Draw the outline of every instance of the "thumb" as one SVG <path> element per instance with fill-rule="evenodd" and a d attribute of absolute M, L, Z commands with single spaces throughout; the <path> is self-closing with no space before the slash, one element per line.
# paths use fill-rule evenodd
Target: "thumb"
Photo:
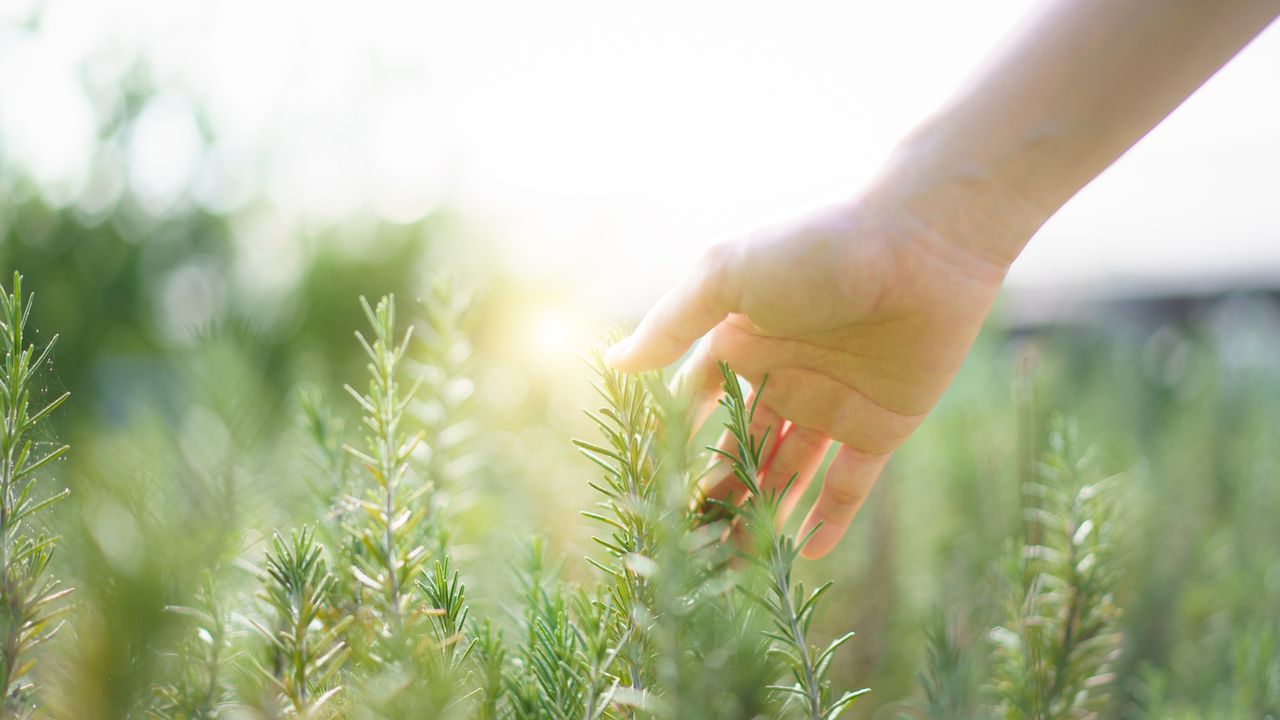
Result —
<path fill-rule="evenodd" d="M 609 349 L 606 355 L 606 362 L 617 369 L 627 372 L 638 372 L 667 366 L 681 357 L 693 343 L 722 321 L 729 313 L 737 311 L 737 299 L 740 295 L 739 262 L 740 246 L 734 242 L 714 246 L 705 252 L 695 268 L 680 284 L 668 291 L 646 315 L 632 334 Z"/>

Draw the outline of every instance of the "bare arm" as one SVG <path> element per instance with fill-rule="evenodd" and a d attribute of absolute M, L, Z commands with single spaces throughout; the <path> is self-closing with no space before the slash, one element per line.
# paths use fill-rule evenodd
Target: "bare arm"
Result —
<path fill-rule="evenodd" d="M 1007 232 L 965 238 L 973 249 L 1000 262 L 1011 262 L 1039 226 L 1178 106 L 1280 14 L 1278 0 L 1058 0 L 1047 5 L 978 72 L 969 87 L 914 132 L 899 148 L 889 182 L 916 195 L 905 200 L 937 205 L 942 197 L 957 202 L 936 221 L 948 226 L 969 216 L 987 216 L 1007 225 Z"/>
<path fill-rule="evenodd" d="M 894 450 L 905 441 L 936 403 L 964 359 L 999 290 L 1009 265 L 1044 221 L 1178 105 L 1280 13 L 1280 0 L 1056 0 L 994 57 L 962 93 L 903 142 L 880 178 L 858 197 L 797 222 L 716 246 L 649 311 L 632 336 L 610 350 L 608 361 L 630 372 L 668 365 L 702 339 L 680 374 L 704 409 L 719 387 L 714 362 L 724 360 L 755 385 L 768 376 L 753 433 L 773 427 L 759 484 L 769 490 L 797 478 L 783 507 L 789 513 L 833 442 L 839 444 L 817 501 L 806 517 L 802 532 L 822 524 L 804 554 L 813 557 L 827 553 L 839 540 Z M 740 497 L 741 488 L 725 470 L 712 474 L 705 492 L 720 498 Z"/>

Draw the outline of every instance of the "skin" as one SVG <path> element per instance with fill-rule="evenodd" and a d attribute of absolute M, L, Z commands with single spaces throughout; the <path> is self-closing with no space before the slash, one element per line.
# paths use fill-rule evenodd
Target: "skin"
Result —
<path fill-rule="evenodd" d="M 607 361 L 624 372 L 669 366 L 698 342 L 677 377 L 692 396 L 696 424 L 705 419 L 718 393 L 717 361 L 725 361 L 755 387 L 768 378 L 752 432 L 772 428 L 760 479 L 763 488 L 777 487 L 796 477 L 782 510 L 789 515 L 833 444 L 839 445 L 800 532 L 820 527 L 803 554 L 819 558 L 836 546 L 892 454 L 927 416 L 957 372 L 998 294 L 1008 267 L 1039 227 L 1075 193 L 1126 151 L 1280 14 L 1278 0 L 1058 0 L 1047 5 L 991 59 L 962 93 L 905 139 L 880 177 L 854 199 L 791 224 L 714 246 L 646 315 L 633 334 L 609 350 Z M 722 469 L 712 471 L 704 491 L 712 497 L 742 499 L 740 485 Z"/>

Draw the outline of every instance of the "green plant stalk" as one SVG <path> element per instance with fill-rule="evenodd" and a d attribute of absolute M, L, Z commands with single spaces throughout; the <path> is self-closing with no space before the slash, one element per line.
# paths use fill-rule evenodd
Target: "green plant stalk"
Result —
<path fill-rule="evenodd" d="M 696 496 L 702 453 L 693 453 L 688 398 L 680 388 L 669 388 L 659 375 L 646 377 L 645 387 L 659 418 L 655 432 L 656 479 L 653 484 L 657 514 L 653 524 L 655 566 L 649 579 L 655 611 L 653 626 L 649 631 L 654 640 L 655 686 L 646 696 L 654 717 L 696 720 L 755 715 L 762 707 L 767 685 L 776 670 L 746 605 L 735 591 L 730 548 L 720 540 L 727 523 L 723 521 L 706 522 L 700 507 L 688 501 Z M 742 660 L 733 666 L 731 682 L 706 670 L 706 656 L 722 654 Z M 728 706 L 710 701 L 722 689 Z"/>
<path fill-rule="evenodd" d="M 426 514 L 424 541 L 435 554 L 444 554 L 448 545 L 452 514 L 457 512 L 460 499 L 469 491 L 468 475 L 483 467 L 484 450 L 473 421 L 474 409 L 473 350 L 464 328 L 471 305 L 471 295 L 460 291 L 451 276 L 440 273 L 428 278 L 419 307 L 421 314 L 414 336 L 416 349 L 409 354 L 406 370 L 421 382 L 421 393 L 410 406 L 410 415 L 423 432 L 426 451 L 416 465 L 432 489 L 424 503 Z"/>
<path fill-rule="evenodd" d="M 27 533 L 25 521 L 68 495 L 66 490 L 42 500 L 32 497 L 36 471 L 63 457 L 70 447 L 62 445 L 34 460 L 31 431 L 70 396 L 66 392 L 39 410 L 31 412 L 31 390 L 38 370 L 49 358 L 57 339 L 56 334 L 37 355 L 35 346 L 27 343 L 23 335 L 34 295 L 23 302 L 20 274 L 14 273 L 12 293 L 0 289 L 0 335 L 3 339 L 5 357 L 0 387 L 3 417 L 0 429 L 0 598 L 5 609 L 0 651 L 0 689 L 7 704 L 22 691 L 15 681 L 25 675 L 31 664 L 21 664 L 22 654 L 49 639 L 58 628 L 48 626 L 58 611 L 50 609 L 56 600 L 66 595 L 70 590 L 56 590 L 57 582 L 44 577 L 56 539 Z"/>
<path fill-rule="evenodd" d="M 646 384 L 647 377 L 620 373 L 606 366 L 601 352 L 597 351 L 590 360 L 596 376 L 594 388 L 606 406 L 588 414 L 604 437 L 604 446 L 580 440 L 574 441 L 582 453 L 604 471 L 602 484 L 591 484 L 603 497 L 598 512 L 583 512 L 585 516 L 606 526 L 610 531 L 608 538 L 592 538 L 612 556 L 610 565 L 590 560 L 613 583 L 612 607 L 618 626 L 615 636 L 634 690 L 643 691 L 649 683 L 647 626 L 656 613 L 653 589 L 643 569 L 653 564 L 659 516 L 663 513 L 658 501 L 658 460 L 654 456 L 654 440 L 657 434 L 657 412 Z"/>
<path fill-rule="evenodd" d="M 439 665 L 438 678 L 455 683 L 460 679 L 456 676 L 462 672 L 475 647 L 476 639 L 464 643 L 464 632 L 468 625 L 470 609 L 466 602 L 466 589 L 457 572 L 452 569 L 449 558 L 445 556 L 436 561 L 431 572 L 424 573 L 424 577 L 418 580 L 419 588 L 428 602 Z"/>
<path fill-rule="evenodd" d="M 277 630 L 273 631 L 261 625 L 254 626 L 268 642 L 275 660 L 271 669 L 258 664 L 259 672 L 289 703 L 293 713 L 302 718 L 314 717 L 340 690 L 340 686 L 327 687 L 345 663 L 347 649 L 340 637 L 351 617 L 346 617 L 333 627 L 318 626 L 317 622 L 325 612 L 327 600 L 335 582 L 311 528 L 295 532 L 288 541 L 276 533 L 266 560 L 263 598 L 275 612 Z"/>
<path fill-rule="evenodd" d="M 167 606 L 166 611 L 190 619 L 193 631 L 172 658 L 178 665 L 178 677 L 176 681 L 156 688 L 157 704 L 146 712 L 146 716 L 155 720 L 171 720 L 176 718 L 196 720 L 215 717 L 224 695 L 222 667 L 229 649 L 228 615 L 220 606 L 213 574 L 206 571 L 200 590 L 196 592 L 195 606 Z"/>
<path fill-rule="evenodd" d="M 786 493 L 791 484 L 774 498 L 763 493 L 758 483 L 763 447 L 774 428 L 769 428 L 763 437 L 757 439 L 750 434 L 750 424 L 755 412 L 755 405 L 747 405 L 738 379 L 726 365 L 722 364 L 724 400 L 722 404 L 729 410 L 728 428 L 739 445 L 737 453 L 727 456 L 734 471 L 750 492 L 743 518 L 758 532 L 763 524 L 775 528 L 776 498 Z M 790 568 L 795 556 L 787 553 L 788 538 L 775 530 L 763 533 L 768 548 L 769 560 L 765 565 L 770 575 L 771 588 L 777 597 L 777 604 L 766 603 L 778 615 L 788 634 L 786 640 L 798 657 L 802 676 L 800 686 L 812 720 L 822 720 L 822 704 L 816 675 L 805 635 L 801 629 L 795 607 L 791 600 Z"/>
<path fill-rule="evenodd" d="M 488 619 L 478 622 L 472 620 L 472 629 L 474 653 L 480 676 L 480 684 L 476 707 L 477 720 L 497 720 L 501 717 L 505 717 L 506 679 L 505 674 L 507 657 L 505 644 L 500 630 L 496 630 Z"/>
<path fill-rule="evenodd" d="M 992 631 L 997 657 L 995 688 L 1001 699 L 999 710 L 1007 720 L 1062 720 L 1088 716 L 1105 700 L 1107 687 L 1112 681 L 1110 666 L 1119 650 L 1119 634 L 1114 630 L 1119 614 L 1111 598 L 1114 577 L 1111 537 L 1114 531 L 1109 490 L 1115 479 L 1089 481 L 1091 453 L 1077 451 L 1074 425 L 1058 420 L 1050 437 L 1049 450 L 1039 467 L 1042 481 L 1026 485 L 1028 522 L 1038 543 L 1026 539 L 1008 566 L 1012 594 L 1009 615 L 1004 625 Z"/>
<path fill-rule="evenodd" d="M 912 705 L 929 720 L 966 720 L 975 716 L 971 698 L 973 685 L 972 663 L 967 651 L 967 646 L 954 636 L 952 626 L 944 612 L 938 607 L 925 627 L 926 647 L 926 662 L 916 677 L 924 695 L 923 702 L 911 701 Z"/>
<path fill-rule="evenodd" d="M 770 687 L 785 697 L 800 697 L 810 720 L 829 720 L 836 717 L 868 689 L 847 693 L 829 704 L 830 686 L 825 676 L 831 659 L 838 648 L 852 637 L 852 632 L 837 638 L 815 658 L 807 640 L 808 627 L 818 600 L 832 585 L 828 582 L 806 597 L 802 586 L 791 584 L 792 567 L 817 527 L 798 542 L 778 529 L 777 519 L 780 502 L 795 481 L 794 475 L 778 490 L 766 492 L 759 486 L 762 453 L 772 427 L 758 439 L 751 434 L 750 425 L 758 402 L 764 391 L 764 384 L 757 390 L 754 403 L 747 404 L 737 377 L 726 363 L 721 363 L 722 391 L 721 405 L 729 412 L 726 427 L 736 441 L 737 453 L 718 451 L 728 460 L 735 476 L 748 490 L 748 499 L 739 507 L 717 502 L 716 506 L 737 517 L 755 538 L 757 547 L 764 549 L 765 559 L 749 554 L 745 557 L 765 571 L 771 597 L 761 595 L 755 599 L 770 612 L 778 632 L 768 634 L 775 641 L 774 650 L 789 661 L 796 684 L 791 686 L 775 685 Z"/>
<path fill-rule="evenodd" d="M 361 297 L 361 305 L 373 330 L 372 344 L 359 331 L 355 334 L 369 359 L 370 391 L 363 395 L 350 386 L 346 388 L 365 412 L 364 422 L 370 432 L 367 438 L 370 455 L 348 446 L 347 451 L 367 467 L 377 484 L 379 493 L 377 503 L 360 502 L 373 518 L 378 538 L 371 548 L 381 565 L 378 578 L 368 578 L 366 584 L 382 592 L 387 628 L 385 636 L 392 638 L 400 636 L 405 626 L 404 609 L 406 597 L 401 576 L 416 577 L 425 559 L 425 549 L 413 543 L 413 533 L 423 516 L 423 510 L 411 504 L 420 498 L 420 493 L 405 497 L 401 492 L 401 485 L 409 470 L 407 461 L 422 438 L 422 433 L 406 438 L 399 426 L 406 408 L 418 391 L 416 382 L 405 395 L 400 394 L 398 372 L 412 336 L 411 326 L 400 341 L 395 340 L 395 305 L 393 296 L 382 298 L 374 309 Z"/>

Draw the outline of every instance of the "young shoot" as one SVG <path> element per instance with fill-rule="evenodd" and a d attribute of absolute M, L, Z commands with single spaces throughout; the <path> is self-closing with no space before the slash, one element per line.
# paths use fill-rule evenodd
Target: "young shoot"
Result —
<path fill-rule="evenodd" d="M 4 356 L 0 374 L 0 687 L 4 716 L 24 716 L 31 711 L 33 648 L 49 640 L 59 628 L 58 618 L 66 608 L 57 602 L 70 592 L 49 575 L 48 568 L 57 538 L 47 535 L 36 518 L 70 491 L 48 493 L 37 488 L 40 471 L 67 453 L 67 445 L 37 443 L 35 429 L 70 396 L 65 392 L 46 404 L 39 403 L 37 388 L 58 336 L 39 348 L 24 335 L 34 296 L 22 297 L 21 276 L 15 272 L 11 292 L 0 287 L 0 334 Z"/>
<path fill-rule="evenodd" d="M 807 595 L 803 584 L 793 580 L 793 566 L 813 532 L 799 540 L 779 530 L 777 521 L 780 502 L 794 481 L 794 476 L 780 488 L 766 491 L 759 484 L 763 448 L 772 429 L 766 430 L 764 437 L 754 437 L 749 430 L 756 405 L 747 403 L 737 376 L 726 363 L 720 363 L 723 396 L 719 402 L 728 412 L 726 426 L 737 443 L 737 452 L 724 453 L 735 476 L 747 489 L 749 498 L 740 506 L 717 504 L 736 517 L 754 542 L 754 549 L 743 556 L 761 569 L 765 579 L 765 591 L 760 593 L 744 588 L 769 615 L 774 627 L 766 633 L 773 642 L 770 650 L 784 662 L 791 675 L 791 683 L 770 686 L 778 693 L 789 712 L 814 720 L 829 720 L 837 717 L 868 689 L 852 691 L 835 696 L 827 676 L 836 651 L 854 635 L 849 632 L 821 648 L 809 645 L 808 633 L 818 600 L 833 585 L 829 581 Z M 756 393 L 756 403 L 764 391 L 763 385 Z"/>
<path fill-rule="evenodd" d="M 156 688 L 156 704 L 146 713 L 149 720 L 201 720 L 218 717 L 229 703 L 225 667 L 231 656 L 232 631 L 229 614 L 220 599 L 212 573 L 207 572 L 191 606 L 167 606 L 168 612 L 186 618 L 190 623 L 188 633 L 176 651 L 167 658 L 174 667 L 175 679 Z"/>
<path fill-rule="evenodd" d="M 1111 665 L 1119 653 L 1118 609 L 1112 591 L 1116 581 L 1112 488 L 1114 480 L 1094 477 L 1091 452 L 1080 449 L 1075 426 L 1059 420 L 1050 436 L 1050 450 L 1040 465 L 1040 481 L 1029 482 L 1025 489 L 1029 525 L 1039 542 L 1024 542 L 1008 566 L 1010 599 L 1007 623 L 990 632 L 996 651 L 995 690 L 1000 699 L 999 716 L 1007 720 L 1064 720 L 1093 717 L 1103 704 L 1112 681 Z"/>
<path fill-rule="evenodd" d="M 256 663 L 256 668 L 270 690 L 278 698 L 275 702 L 288 716 L 308 719 L 331 716 L 329 705 L 341 688 L 334 682 L 346 659 L 347 649 L 340 637 L 350 621 L 350 615 L 329 628 L 320 621 L 335 580 L 329 571 L 320 545 L 315 542 L 313 530 L 307 528 L 293 533 L 287 542 L 279 533 L 274 535 L 271 550 L 267 556 L 263 590 L 260 596 L 270 607 L 274 616 L 272 629 L 255 622 L 253 626 L 268 643 L 268 663 Z"/>
<path fill-rule="evenodd" d="M 602 482 L 590 484 L 602 497 L 597 511 L 585 511 L 581 514 L 604 525 L 609 534 L 592 538 L 611 556 L 607 563 L 587 558 L 610 581 L 610 619 L 615 640 L 629 639 L 621 649 L 632 689 L 646 689 L 653 681 L 649 668 L 648 630 L 655 618 L 654 594 L 650 579 L 654 572 L 660 521 L 662 510 L 658 502 L 658 459 L 654 457 L 657 431 L 657 413 L 643 377 L 619 372 L 607 367 L 599 350 L 592 359 L 596 392 L 605 405 L 594 412 L 587 412 L 605 440 L 603 445 L 574 439 L 582 454 L 603 470 Z"/>
<path fill-rule="evenodd" d="M 418 533 L 425 514 L 422 498 L 427 488 L 411 482 L 409 459 L 423 435 L 410 433 L 403 428 L 405 411 L 417 392 L 416 383 L 405 389 L 400 372 L 412 335 L 412 328 L 397 340 L 394 297 L 387 296 L 371 307 L 363 297 L 360 302 L 372 329 L 372 341 L 359 332 L 355 334 L 368 358 L 369 385 L 363 394 L 348 385 L 346 389 L 364 412 L 363 422 L 367 430 L 364 451 L 347 445 L 347 451 L 364 467 L 375 484 L 364 497 L 351 499 L 364 513 L 369 522 L 359 533 L 364 553 L 359 564 L 352 569 L 357 580 L 375 594 L 379 621 L 377 639 L 382 643 L 398 643 L 406 621 L 416 620 L 414 581 L 420 576 L 428 556 Z"/>

